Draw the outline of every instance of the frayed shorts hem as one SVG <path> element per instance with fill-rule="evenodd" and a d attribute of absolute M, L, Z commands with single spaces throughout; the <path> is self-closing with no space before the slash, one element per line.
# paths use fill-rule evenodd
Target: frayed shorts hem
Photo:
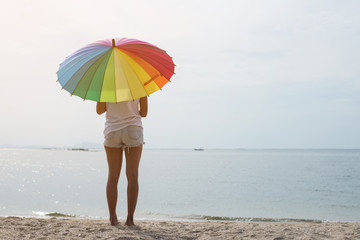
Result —
<path fill-rule="evenodd" d="M 113 148 L 126 149 L 131 148 L 140 147 L 146 143 L 144 141 L 144 143 L 137 145 L 125 145 L 118 147 L 120 146 L 109 146 L 104 143 L 104 146 L 109 148 Z"/>

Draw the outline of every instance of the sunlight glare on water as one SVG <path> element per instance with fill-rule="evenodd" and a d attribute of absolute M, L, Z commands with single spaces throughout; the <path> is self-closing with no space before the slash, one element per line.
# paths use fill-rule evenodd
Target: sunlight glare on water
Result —
<path fill-rule="evenodd" d="M 199 152 L 191 150 L 163 150 L 145 149 L 141 160 L 139 178 L 140 190 L 136 216 L 146 218 L 195 218 L 224 217 L 232 219 L 254 218 L 311 219 L 337 221 L 360 221 L 360 150 L 207 150 Z M 0 215 L 40 216 L 45 213 L 53 212 L 86 217 L 99 217 L 106 218 L 108 213 L 105 192 L 107 176 L 107 166 L 105 152 L 101 150 L 91 151 L 73 151 L 54 149 L 0 149 L 0 184 L 1 190 Z M 123 168 L 119 183 L 118 216 L 126 217 L 126 180 Z"/>

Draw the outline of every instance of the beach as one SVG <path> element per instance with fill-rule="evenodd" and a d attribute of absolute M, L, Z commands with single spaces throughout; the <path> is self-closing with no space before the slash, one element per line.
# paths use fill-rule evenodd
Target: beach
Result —
<path fill-rule="evenodd" d="M 142 239 L 146 240 L 159 239 L 233 239 L 271 239 L 275 240 L 288 239 L 360 239 L 360 222 L 322 222 L 318 223 L 310 222 L 237 222 L 215 221 L 175 221 L 153 220 L 142 220 L 136 221 L 136 226 L 130 227 L 124 226 L 124 221 L 121 221 L 121 225 L 115 226 L 110 226 L 107 220 L 102 220 L 63 218 L 35 218 L 13 217 L 0 217 L 0 239 L 110 239 Z"/>

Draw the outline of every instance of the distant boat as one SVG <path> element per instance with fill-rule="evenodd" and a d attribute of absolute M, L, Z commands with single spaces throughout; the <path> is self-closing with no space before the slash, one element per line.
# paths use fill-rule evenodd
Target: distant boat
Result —
<path fill-rule="evenodd" d="M 204 151 L 204 149 L 202 148 L 194 148 L 195 151 Z"/>

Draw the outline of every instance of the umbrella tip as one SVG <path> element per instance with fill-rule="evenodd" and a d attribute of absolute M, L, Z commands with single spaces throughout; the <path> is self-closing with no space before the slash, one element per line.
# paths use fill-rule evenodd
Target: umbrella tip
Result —
<path fill-rule="evenodd" d="M 115 45 L 115 39 L 112 39 L 112 46 L 114 49 Z"/>

